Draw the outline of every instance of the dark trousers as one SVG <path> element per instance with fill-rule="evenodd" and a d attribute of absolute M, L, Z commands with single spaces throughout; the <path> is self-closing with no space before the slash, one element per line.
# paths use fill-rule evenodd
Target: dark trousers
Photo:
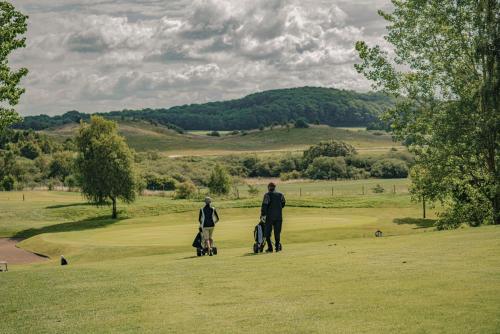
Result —
<path fill-rule="evenodd" d="M 275 244 L 279 244 L 280 242 L 280 235 L 282 227 L 282 221 L 280 218 L 279 220 L 275 219 L 273 220 L 268 220 L 266 221 L 265 230 L 265 234 L 267 243 L 269 248 L 272 248 L 271 237 L 272 232 L 274 229 L 274 234 Z"/>

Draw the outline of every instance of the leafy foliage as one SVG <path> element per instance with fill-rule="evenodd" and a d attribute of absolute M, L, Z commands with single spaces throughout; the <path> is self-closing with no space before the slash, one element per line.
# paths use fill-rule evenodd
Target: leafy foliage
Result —
<path fill-rule="evenodd" d="M 431 201 L 441 200 L 449 210 L 443 217 L 455 217 L 451 219 L 443 219 L 440 224 L 450 223 L 453 228 L 459 220 L 474 226 L 487 222 L 500 223 L 500 32 L 500 2 L 496 0 L 462 1 L 441 0 L 426 1 L 394 1 L 391 13 L 380 12 L 381 16 L 388 21 L 388 35 L 386 39 L 392 46 L 395 55 L 392 60 L 379 46 L 369 47 L 365 42 L 357 42 L 356 47 L 362 61 L 355 68 L 373 82 L 373 86 L 398 99 L 396 107 L 387 113 L 386 120 L 390 122 L 397 139 L 405 142 L 416 156 L 413 191 L 416 198 L 425 198 Z M 490 216 L 468 214 L 473 207 Z"/>
<path fill-rule="evenodd" d="M 311 163 L 314 159 L 321 156 L 336 157 L 342 156 L 343 157 L 356 154 L 355 148 L 351 145 L 340 141 L 332 140 L 330 141 L 320 142 L 319 144 L 311 146 L 310 148 L 304 151 L 303 158 L 304 163 L 307 164 Z"/>
<path fill-rule="evenodd" d="M 320 123 L 335 126 L 364 126 L 379 119 L 379 115 L 394 105 L 394 101 L 390 98 L 383 94 L 371 93 L 366 94 L 330 88 L 308 87 L 272 90 L 249 95 L 241 99 L 219 102 L 178 106 L 167 109 L 151 109 L 115 111 L 98 115 L 108 118 L 119 120 L 145 120 L 155 124 L 193 130 L 219 130 L 254 129 L 280 124 L 290 127 L 289 123 L 295 119 L 310 123 Z M 88 119 L 89 115 L 73 111 L 60 116 L 49 117 L 45 115 L 26 117 L 20 128 L 38 130 Z"/>
<path fill-rule="evenodd" d="M 0 1 L 0 133 L 2 133 L 7 127 L 20 121 L 20 117 L 13 108 L 19 102 L 20 96 L 26 91 L 22 88 L 18 87 L 20 81 L 29 71 L 25 68 L 21 68 L 14 72 L 9 66 L 8 57 L 12 51 L 25 47 L 25 37 L 20 37 L 27 32 L 27 21 L 28 17 L 15 9 L 13 5 L 5 1 Z"/>
<path fill-rule="evenodd" d="M 310 164 L 306 171 L 306 175 L 312 179 L 329 179 L 337 180 L 339 178 L 346 177 L 347 173 L 347 166 L 344 157 L 338 157 L 322 156 L 314 159 L 311 165 Z"/>
<path fill-rule="evenodd" d="M 178 199 L 186 199 L 191 198 L 196 194 L 197 190 L 196 186 L 192 181 L 188 180 L 178 184 L 175 194 L 175 198 Z"/>
<path fill-rule="evenodd" d="M 92 116 L 90 122 L 81 124 L 76 140 L 79 151 L 79 156 L 77 160 L 78 171 L 81 176 L 81 190 L 85 197 L 89 199 L 92 203 L 99 205 L 111 201 L 113 210 L 112 213 L 113 218 L 117 218 L 117 212 L 116 203 L 118 198 L 128 203 L 135 200 L 138 184 L 135 173 L 132 154 L 123 138 L 118 135 L 117 130 L 116 123 L 104 119 L 98 116 Z"/>
<path fill-rule="evenodd" d="M 372 165 L 371 171 L 371 175 L 375 177 L 386 178 L 406 178 L 409 172 L 407 164 L 404 161 L 396 159 L 391 158 L 379 160 Z"/>
<path fill-rule="evenodd" d="M 231 180 L 230 176 L 227 171 L 217 164 L 213 170 L 208 183 L 209 188 L 211 193 L 219 195 L 223 195 L 228 194 L 231 188 Z"/>

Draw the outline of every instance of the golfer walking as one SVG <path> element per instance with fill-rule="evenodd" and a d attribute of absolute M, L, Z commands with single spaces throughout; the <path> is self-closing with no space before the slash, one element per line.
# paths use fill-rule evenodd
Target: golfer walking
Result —
<path fill-rule="evenodd" d="M 271 182 L 268 186 L 268 192 L 264 196 L 261 211 L 261 220 L 265 222 L 265 234 L 268 247 L 267 252 L 273 252 L 273 249 L 271 241 L 271 234 L 274 229 L 275 248 L 276 252 L 282 251 L 282 247 L 280 241 L 280 237 L 282 226 L 283 217 L 282 216 L 282 210 L 285 205 L 285 198 L 283 194 L 276 191 L 276 185 Z"/>
<path fill-rule="evenodd" d="M 213 233 L 215 225 L 219 220 L 219 217 L 215 208 L 210 205 L 212 201 L 210 197 L 205 197 L 205 206 L 200 209 L 199 215 L 199 219 L 203 240 L 205 250 L 208 252 L 209 256 L 213 255 L 212 251 L 213 243 Z"/>

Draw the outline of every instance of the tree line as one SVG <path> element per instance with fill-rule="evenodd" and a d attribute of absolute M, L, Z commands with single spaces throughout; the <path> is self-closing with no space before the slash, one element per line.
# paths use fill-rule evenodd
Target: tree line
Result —
<path fill-rule="evenodd" d="M 276 125 L 283 125 L 301 120 L 310 123 L 325 124 L 333 126 L 374 126 L 380 123 L 379 116 L 394 105 L 394 101 L 385 95 L 378 93 L 359 93 L 352 91 L 330 88 L 308 87 L 274 90 L 252 94 L 240 99 L 235 100 L 178 106 L 167 109 L 124 110 L 97 114 L 106 118 L 117 120 L 143 120 L 167 126 L 179 131 L 183 129 L 196 130 L 245 130 Z M 62 115 L 54 116 L 41 115 L 25 117 L 22 123 L 14 126 L 19 129 L 30 129 L 39 130 L 84 120 L 88 122 L 90 115 L 75 111 L 71 111 Z"/>

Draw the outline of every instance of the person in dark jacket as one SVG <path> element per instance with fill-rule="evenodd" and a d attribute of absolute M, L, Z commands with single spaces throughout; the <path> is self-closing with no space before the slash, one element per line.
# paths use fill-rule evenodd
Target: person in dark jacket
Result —
<path fill-rule="evenodd" d="M 219 220 L 218 214 L 215 208 L 210 205 L 212 201 L 210 197 L 205 197 L 205 206 L 200 209 L 199 216 L 199 221 L 203 239 L 204 246 L 210 256 L 212 256 L 213 239 L 212 238 L 215 225 Z"/>
<path fill-rule="evenodd" d="M 282 214 L 282 210 L 285 205 L 285 198 L 283 194 L 276 191 L 276 185 L 271 182 L 268 186 L 268 192 L 264 196 L 261 209 L 261 220 L 265 221 L 265 234 L 268 247 L 267 252 L 273 252 L 271 240 L 272 231 L 274 230 L 275 246 L 276 253 L 277 252 L 281 251 L 282 247 L 280 241 L 280 237 L 282 226 L 283 217 Z"/>

